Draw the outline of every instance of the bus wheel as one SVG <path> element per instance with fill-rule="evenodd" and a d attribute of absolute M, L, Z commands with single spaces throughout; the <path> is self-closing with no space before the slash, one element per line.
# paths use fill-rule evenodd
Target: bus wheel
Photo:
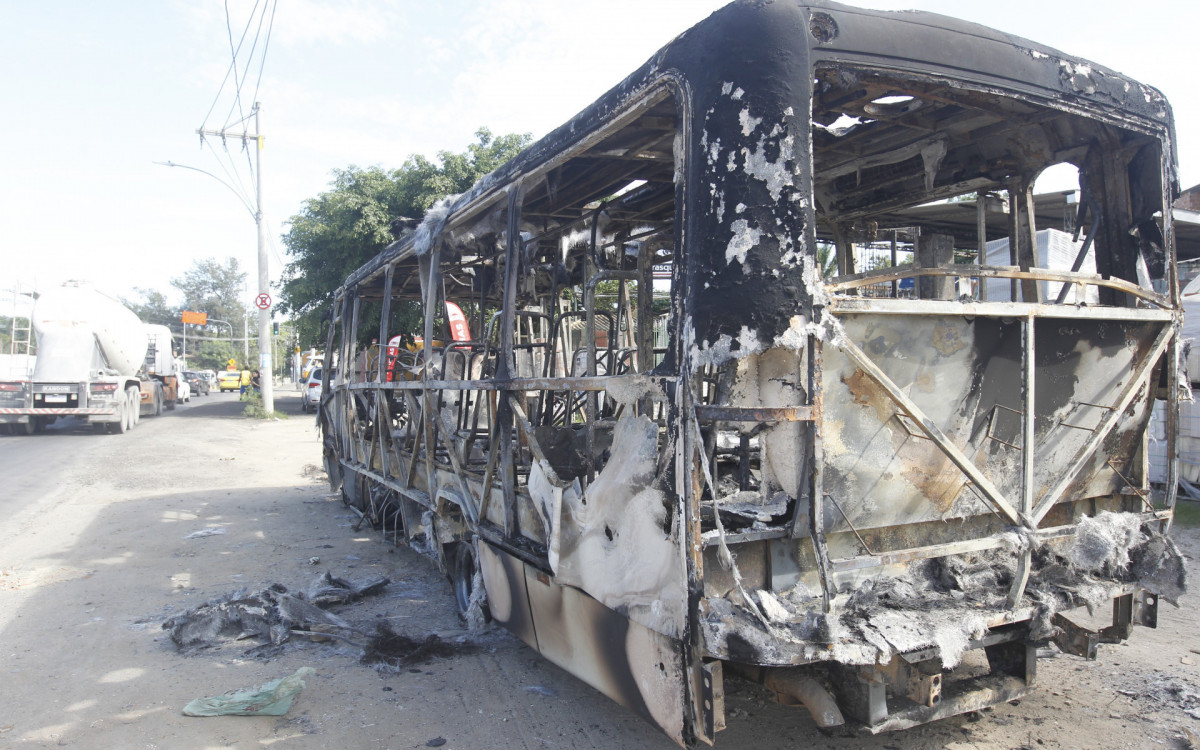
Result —
<path fill-rule="evenodd" d="M 472 601 L 475 595 L 476 577 L 479 572 L 479 568 L 473 543 L 469 541 L 456 542 L 451 565 L 451 577 L 459 617 L 469 623 L 476 621 L 480 625 L 490 622 L 491 618 L 486 601 L 486 596 L 481 590 L 477 601 Z"/>

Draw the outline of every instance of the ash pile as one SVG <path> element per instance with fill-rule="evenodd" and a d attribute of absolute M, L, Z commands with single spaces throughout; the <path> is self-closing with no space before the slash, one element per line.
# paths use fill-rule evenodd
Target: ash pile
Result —
<path fill-rule="evenodd" d="M 346 640 L 360 631 L 347 621 L 327 609 L 346 604 L 380 592 L 392 581 L 382 576 L 355 582 L 340 578 L 326 572 L 311 583 L 305 591 L 289 591 L 283 584 L 275 583 L 255 593 L 242 589 L 209 601 L 165 621 L 162 626 L 180 651 L 186 654 L 236 641 L 256 638 L 261 646 L 280 646 L 296 635 L 314 636 Z"/>

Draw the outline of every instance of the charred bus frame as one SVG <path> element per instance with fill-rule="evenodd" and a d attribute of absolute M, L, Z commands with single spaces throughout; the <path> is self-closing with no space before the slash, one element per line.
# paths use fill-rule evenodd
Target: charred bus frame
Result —
<path fill-rule="evenodd" d="M 850 717 L 876 731 L 902 728 L 1020 697 L 1033 681 L 1038 642 L 1094 658 L 1098 642 L 1127 637 L 1133 623 L 1153 625 L 1158 598 L 1177 596 L 1183 569 L 1166 533 L 1174 502 L 1174 463 L 1164 492 L 1152 493 L 1145 466 L 1146 425 L 1154 398 L 1165 400 L 1172 437 L 1179 379 L 1179 304 L 1170 213 L 1176 186 L 1170 109 L 1159 92 L 1098 66 L 986 28 L 928 14 L 872 12 L 831 3 L 735 2 L 679 37 L 598 101 L 463 194 L 441 204 L 336 291 L 320 410 L 326 466 L 349 503 L 391 538 L 427 549 L 450 576 L 465 612 L 485 593 L 491 616 L 544 655 L 653 722 L 679 743 L 710 742 L 724 725 L 722 681 L 730 672 L 764 682 L 785 702 L 804 705 L 822 727 Z M 1047 166 L 1075 165 L 1082 187 L 1073 263 L 1057 266 L 1040 254 L 1032 207 L 1032 182 Z M 964 196 L 978 231 L 960 237 L 904 223 L 904 207 Z M 1113 625 L 1090 631 L 1064 612 L 1112 600 Z M 421 311 L 421 336 L 388 350 L 400 308 Z M 447 302 L 464 307 L 473 335 L 451 334 Z M 865 247 L 883 242 L 890 256 L 884 267 L 864 268 Z M 1007 239 L 998 263 L 986 243 Z"/>

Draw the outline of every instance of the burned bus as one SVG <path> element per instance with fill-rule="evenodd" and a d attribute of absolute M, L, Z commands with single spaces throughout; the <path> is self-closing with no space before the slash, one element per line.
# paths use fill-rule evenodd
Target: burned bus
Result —
<path fill-rule="evenodd" d="M 1181 393 L 1178 286 L 1169 206 L 1177 192 L 1170 108 L 1159 92 L 1108 69 L 997 31 L 931 14 L 868 11 L 823 1 L 735 2 L 680 36 L 594 103 L 463 194 L 443 201 L 336 290 L 319 413 L 326 469 L 348 503 L 392 541 L 423 549 L 447 572 L 464 613 L 486 612 L 536 651 L 650 721 L 680 744 L 712 743 L 724 725 L 724 680 L 757 680 L 824 728 L 851 721 L 875 732 L 900 729 L 1019 698 L 1033 685 L 1039 645 L 1086 657 L 1155 620 L 1159 599 L 1175 600 L 1184 588 L 1182 559 L 1165 534 L 1172 520 L 1174 468 L 1164 490 L 1146 479 L 1147 422 L 1157 399 L 1173 423 Z M 1043 250 L 1032 184 L 1043 171 L 1061 165 L 1079 180 L 1064 255 Z M 1112 608 L 1112 623 L 1088 624 L 1077 611 Z M 933 206 L 967 221 L 923 220 Z M 419 313 L 417 330 L 398 330 Z"/>

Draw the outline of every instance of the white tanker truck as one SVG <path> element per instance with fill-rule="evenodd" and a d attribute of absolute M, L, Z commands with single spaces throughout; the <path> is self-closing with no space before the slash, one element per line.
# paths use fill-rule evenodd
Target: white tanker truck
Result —
<path fill-rule="evenodd" d="M 137 425 L 141 413 L 156 414 L 176 404 L 177 383 L 169 329 L 164 326 L 148 326 L 117 300 L 81 283 L 70 282 L 39 295 L 31 315 L 39 355 L 30 381 L 0 382 L 0 427 L 9 432 L 31 434 L 63 415 L 87 420 L 97 432 L 123 433 Z"/>

